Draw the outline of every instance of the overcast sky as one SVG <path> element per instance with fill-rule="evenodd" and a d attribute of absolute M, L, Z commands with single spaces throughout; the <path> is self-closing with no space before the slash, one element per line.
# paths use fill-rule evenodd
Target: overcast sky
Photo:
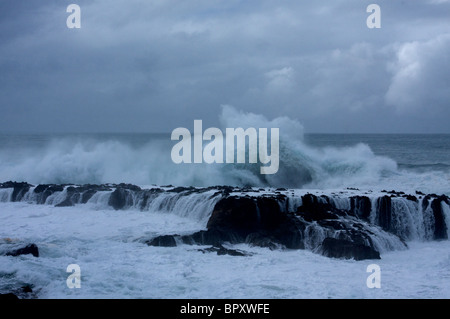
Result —
<path fill-rule="evenodd" d="M 263 115 L 270 119 L 281 116 L 297 119 L 303 124 L 305 132 L 348 133 L 450 133 L 450 0 L 338 0 L 320 1 L 285 0 L 281 1 L 195 0 L 184 1 L 154 0 L 0 0 L 0 132 L 169 132 L 180 126 L 192 128 L 194 119 L 203 119 L 204 127 L 217 126 L 222 104 L 231 105 L 238 109 Z M 71 2 L 81 6 L 81 29 L 70 29 L 66 27 L 67 7 Z M 373 2 L 381 7 L 381 29 L 368 29 L 366 7 Z"/>

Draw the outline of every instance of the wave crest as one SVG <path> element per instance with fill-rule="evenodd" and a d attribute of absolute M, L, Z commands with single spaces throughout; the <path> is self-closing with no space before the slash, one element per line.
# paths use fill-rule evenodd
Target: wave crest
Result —
<path fill-rule="evenodd" d="M 305 144 L 303 136 L 303 126 L 297 121 L 283 116 L 270 120 L 261 115 L 241 112 L 230 106 L 223 106 L 219 121 L 223 127 L 244 127 L 267 128 L 276 127 L 280 129 L 280 164 L 278 173 L 271 175 L 262 175 L 258 172 L 261 164 L 174 164 L 171 160 L 170 151 L 174 143 L 169 136 L 150 135 L 147 141 L 139 143 L 131 143 L 132 138 L 128 139 L 85 137 L 52 137 L 44 146 L 39 148 L 19 145 L 10 145 L 2 148 L 0 156 L 0 180 L 22 180 L 34 183 L 55 183 L 59 184 L 70 183 L 84 184 L 91 183 L 119 183 L 123 182 L 144 185 L 156 184 L 161 185 L 169 184 L 187 186 L 209 186 L 218 185 L 329 188 L 355 186 L 362 184 L 376 183 L 385 176 L 399 174 L 395 160 L 375 155 L 367 144 L 359 144 L 349 147 L 334 147 L 316 148 Z"/>

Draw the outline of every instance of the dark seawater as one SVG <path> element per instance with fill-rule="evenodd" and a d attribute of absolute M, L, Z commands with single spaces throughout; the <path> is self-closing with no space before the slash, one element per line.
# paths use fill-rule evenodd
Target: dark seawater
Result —
<path fill-rule="evenodd" d="M 396 161 L 400 168 L 419 170 L 439 170 L 448 171 L 450 168 L 450 134 L 305 134 L 305 142 L 316 147 L 325 147 L 329 146 L 340 147 L 345 147 L 354 145 L 358 143 L 364 143 L 368 145 L 376 155 L 385 156 L 390 158 Z"/>

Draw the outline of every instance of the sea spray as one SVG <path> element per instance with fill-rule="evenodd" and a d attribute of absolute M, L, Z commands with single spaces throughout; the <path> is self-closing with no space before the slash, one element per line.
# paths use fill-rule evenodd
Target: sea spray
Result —
<path fill-rule="evenodd" d="M 418 172 L 399 169 L 396 162 L 388 157 L 376 155 L 367 144 L 360 143 L 344 146 L 314 146 L 305 142 L 302 125 L 298 121 L 285 117 L 280 117 L 269 120 L 261 115 L 242 112 L 230 106 L 224 106 L 219 117 L 221 130 L 225 131 L 227 127 L 279 127 L 279 168 L 276 174 L 260 174 L 260 163 L 227 163 L 211 165 L 205 163 L 193 165 L 178 165 L 172 162 L 170 134 L 121 134 L 47 135 L 16 137 L 13 143 L 0 136 L 0 180 L 26 181 L 32 183 L 82 184 L 129 183 L 140 185 L 214 186 L 219 185 L 269 187 L 312 188 L 324 189 L 353 187 L 369 189 L 390 188 L 413 192 L 419 190 L 428 192 L 449 194 L 448 182 L 449 174 L 434 171 Z M 339 136 L 335 136 L 333 141 L 340 141 Z"/>

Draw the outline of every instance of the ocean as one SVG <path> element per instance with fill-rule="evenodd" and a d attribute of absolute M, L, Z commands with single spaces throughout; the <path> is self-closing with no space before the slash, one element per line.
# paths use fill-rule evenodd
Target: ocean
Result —
<path fill-rule="evenodd" d="M 258 172 L 259 164 L 173 164 L 170 151 L 177 141 L 171 141 L 169 133 L 153 134 L 0 134 L 0 181 L 25 181 L 31 183 L 79 184 L 130 183 L 141 185 L 209 186 L 219 185 L 285 187 L 322 189 L 354 187 L 416 191 L 450 194 L 450 135 L 438 134 L 305 134 L 299 137 L 293 134 L 282 137 L 280 143 L 280 170 L 272 176 L 261 176 Z"/>
<path fill-rule="evenodd" d="M 420 194 L 450 195 L 450 135 L 368 134 L 298 134 L 290 121 L 282 123 L 280 146 L 280 168 L 277 174 L 264 176 L 258 175 L 259 164 L 173 164 L 169 153 L 174 143 L 168 134 L 0 134 L 0 183 L 9 181 L 26 182 L 31 185 L 18 201 L 12 198 L 18 195 L 9 187 L 0 188 L 0 252 L 34 242 L 39 248 L 39 257 L 0 255 L 0 293 L 13 292 L 25 298 L 450 298 L 450 250 L 448 228 L 443 227 L 444 235 L 437 240 L 431 213 L 421 196 L 417 204 L 408 203 L 400 196 L 392 199 L 392 224 L 387 228 L 378 224 L 373 208 L 379 198 L 392 190 L 413 196 Z M 201 251 L 206 245 L 178 243 L 175 247 L 149 246 L 147 240 L 164 235 L 185 235 L 204 230 L 215 206 L 221 198 L 213 194 L 219 185 L 254 191 L 247 196 L 261 196 L 261 192 L 287 194 L 293 211 L 300 205 L 302 196 L 311 193 L 333 198 L 335 207 L 349 211 L 351 206 L 350 196 L 367 196 L 372 202 L 372 211 L 364 225 L 374 224 L 371 233 L 374 237 L 386 241 L 378 245 L 381 259 L 360 260 L 328 257 L 319 253 L 313 243 L 326 237 L 322 229 L 307 241 L 304 249 L 269 248 L 245 243 L 223 243 L 226 248 L 247 252 L 248 256 L 219 255 Z M 133 184 L 142 189 L 158 189 L 151 202 L 147 197 L 144 205 L 138 191 L 127 189 L 130 196 L 119 209 L 112 207 L 110 196 L 119 183 Z M 110 191 L 98 191 L 84 203 L 79 197 L 69 205 L 60 205 L 67 197 L 69 185 L 103 185 L 111 187 Z M 381 268 L 381 288 L 369 288 L 367 266 L 375 263 Z M 80 288 L 69 288 L 67 266 L 76 263 L 80 268 Z M 39 184 L 61 185 L 62 190 L 52 191 L 43 199 L 34 191 Z M 443 200 L 441 206 L 444 225 L 450 225 L 450 208 Z M 178 187 L 187 187 L 178 195 L 169 192 Z M 31 288 L 32 292 L 22 292 L 24 286 Z M 406 211 L 400 204 L 414 207 Z M 312 221 L 310 230 L 319 225 Z M 408 244 L 403 248 L 398 238 Z M 192 186 L 201 191 L 187 190 Z"/>

